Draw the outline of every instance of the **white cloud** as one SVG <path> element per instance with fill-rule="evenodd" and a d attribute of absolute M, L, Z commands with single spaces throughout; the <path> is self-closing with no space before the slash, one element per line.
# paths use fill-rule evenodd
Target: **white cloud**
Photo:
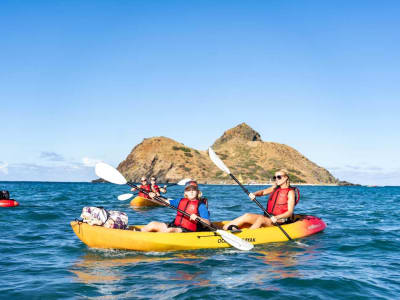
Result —
<path fill-rule="evenodd" d="M 376 166 L 366 165 L 355 166 L 351 165 L 346 165 L 344 166 L 338 166 L 327 169 L 332 173 L 332 175 L 341 180 L 344 180 L 352 183 L 356 183 L 366 185 L 393 185 L 400 186 L 400 168 L 396 167 L 392 168 L 384 168 Z"/>
<path fill-rule="evenodd" d="M 350 165 L 348 164 L 340 166 L 331 166 L 326 168 L 331 171 L 342 172 L 351 172 L 372 173 L 380 173 L 397 172 L 400 168 L 384 168 L 380 166 L 377 166 L 366 164 L 361 163 L 357 165 Z"/>
<path fill-rule="evenodd" d="M 84 166 L 89 167 L 94 167 L 97 163 L 101 162 L 101 160 L 85 157 L 83 159 L 82 157 L 82 162 Z"/>
<path fill-rule="evenodd" d="M 94 172 L 94 167 L 86 167 L 81 164 L 68 164 L 47 166 L 27 163 L 21 163 L 19 164 L 12 164 L 8 165 L 8 172 L 7 174 L 0 171 L 0 181 L 4 180 L 11 181 L 58 181 L 62 182 L 79 181 L 90 181 L 97 178 Z"/>
<path fill-rule="evenodd" d="M 64 159 L 63 156 L 53 152 L 41 152 L 40 157 L 44 160 L 40 163 L 16 163 L 10 164 L 0 161 L 0 181 L 4 180 L 9 181 L 86 181 L 90 181 L 97 178 L 97 177 L 94 171 L 94 167 L 96 163 L 100 162 L 100 160 L 87 157 L 83 157 L 82 159 L 77 161 Z"/>
<path fill-rule="evenodd" d="M 1 172 L 7 175 L 8 173 L 8 163 L 7 163 L 0 162 L 0 172 Z"/>
<path fill-rule="evenodd" d="M 63 156 L 54 152 L 41 152 L 40 157 L 41 158 L 42 158 L 49 161 L 64 161 L 64 160 Z"/>

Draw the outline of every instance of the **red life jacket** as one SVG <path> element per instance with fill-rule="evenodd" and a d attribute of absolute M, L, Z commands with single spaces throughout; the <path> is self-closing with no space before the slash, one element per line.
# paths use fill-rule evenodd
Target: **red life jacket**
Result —
<path fill-rule="evenodd" d="M 189 215 L 194 214 L 199 215 L 198 208 L 201 202 L 197 199 L 193 200 L 190 200 L 186 198 L 182 198 L 179 203 L 178 208 L 183 211 L 189 214 Z M 174 225 L 177 226 L 184 228 L 190 231 L 196 231 L 197 229 L 198 222 L 196 221 L 191 221 L 189 217 L 183 215 L 182 213 L 178 211 L 176 217 L 174 221 Z"/>
<path fill-rule="evenodd" d="M 147 190 L 145 191 L 151 192 L 151 185 L 149 184 L 145 185 L 142 185 L 138 188 L 142 189 Z M 138 196 L 148 199 L 150 198 L 149 196 L 142 192 L 139 192 Z"/>
<path fill-rule="evenodd" d="M 299 202 L 300 196 L 299 190 L 295 187 L 291 187 L 283 189 L 279 187 L 273 191 L 270 196 L 268 200 L 267 207 L 267 212 L 272 215 L 276 216 L 284 213 L 288 211 L 288 194 L 291 189 L 295 192 L 295 206 Z"/>
<path fill-rule="evenodd" d="M 153 192 L 160 194 L 160 189 L 158 185 L 153 185 L 152 188 Z"/>

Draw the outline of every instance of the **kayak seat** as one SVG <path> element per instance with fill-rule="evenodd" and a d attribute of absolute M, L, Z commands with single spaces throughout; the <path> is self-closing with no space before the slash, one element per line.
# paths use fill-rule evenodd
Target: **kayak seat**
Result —
<path fill-rule="evenodd" d="M 241 232 L 241 231 L 239 227 L 235 225 L 231 225 L 226 228 L 232 232 Z"/>

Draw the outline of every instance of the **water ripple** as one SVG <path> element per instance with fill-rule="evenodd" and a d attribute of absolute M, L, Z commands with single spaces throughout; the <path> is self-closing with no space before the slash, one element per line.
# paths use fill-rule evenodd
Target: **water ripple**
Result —
<path fill-rule="evenodd" d="M 228 298 L 243 299 L 280 299 L 285 296 L 294 299 L 347 299 L 351 298 L 368 299 L 396 299 L 400 293 L 399 282 L 400 253 L 399 214 L 400 187 L 375 188 L 359 187 L 300 187 L 302 196 L 296 211 L 321 217 L 328 225 L 326 232 L 302 239 L 309 247 L 304 247 L 292 242 L 257 245 L 250 253 L 232 249 L 205 250 L 163 253 L 152 252 L 148 253 L 114 250 L 88 249 L 74 234 L 69 225 L 70 221 L 79 217 L 83 206 L 97 206 L 124 211 L 129 215 L 130 223 L 146 223 L 152 220 L 169 221 L 173 219 L 175 212 L 166 208 L 134 210 L 129 207 L 129 201 L 117 201 L 116 196 L 129 192 L 129 188 L 110 184 L 5 182 L 0 187 L 9 190 L 20 204 L 19 208 L 1 209 L 0 220 L 2 231 L 0 238 L 0 250 L 2 254 L 0 262 L 1 295 L 6 299 L 146 299 L 150 298 L 167 299 L 224 299 Z M 246 212 L 261 212 L 237 186 L 202 186 L 203 194 L 208 197 L 213 220 L 231 219 Z M 183 187 L 170 187 L 168 197 L 180 197 Z M 250 185 L 249 190 L 254 191 L 262 187 Z M 265 205 L 265 198 L 259 201 Z"/>

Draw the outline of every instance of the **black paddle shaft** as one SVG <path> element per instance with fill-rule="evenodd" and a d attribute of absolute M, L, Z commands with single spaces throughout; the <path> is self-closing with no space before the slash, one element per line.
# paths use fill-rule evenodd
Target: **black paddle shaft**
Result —
<path fill-rule="evenodd" d="M 157 196 L 151 199 L 158 201 L 157 202 L 167 206 L 176 210 L 186 216 L 190 218 L 190 214 L 176 207 L 165 201 L 166 199 L 162 197 Z M 213 231 L 216 231 L 217 229 L 201 220 L 198 216 L 196 220 L 203 225 Z M 130 182 L 127 182 L 128 185 L 132 187 L 141 190 L 139 191 L 149 196 L 149 192 L 145 190 Z"/>
<path fill-rule="evenodd" d="M 242 188 L 247 195 L 251 194 L 250 193 L 240 182 L 234 175 L 230 173 L 231 178 Z M 272 217 L 262 205 L 257 199 L 252 200 L 261 208 L 266 215 L 270 218 Z M 287 233 L 281 226 L 280 224 L 276 223 L 276 224 L 279 228 L 285 235 L 288 239 L 288 240 L 292 240 L 292 239 Z"/>

